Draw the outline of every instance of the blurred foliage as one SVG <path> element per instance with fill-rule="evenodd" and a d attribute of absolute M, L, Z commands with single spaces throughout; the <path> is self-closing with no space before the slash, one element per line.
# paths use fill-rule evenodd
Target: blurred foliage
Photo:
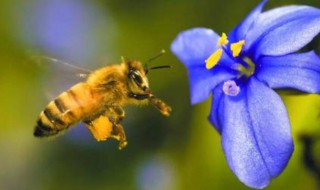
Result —
<path fill-rule="evenodd" d="M 39 34 L 30 34 L 33 20 L 41 19 L 41 15 L 30 17 L 41 0 L 2 0 L 0 4 L 0 103 L 1 107 L 0 148 L 0 189 L 39 189 L 43 190 L 58 189 L 172 189 L 247 189 L 230 170 L 224 157 L 220 142 L 220 137 L 207 120 L 210 108 L 210 101 L 194 106 L 190 106 L 187 71 L 169 50 L 171 42 L 180 31 L 197 26 L 210 27 L 219 33 L 230 31 L 253 8 L 258 4 L 259 0 L 241 1 L 231 0 L 227 2 L 220 0 L 201 1 L 197 0 L 176 0 L 172 1 L 152 0 L 121 0 L 67 1 L 84 5 L 84 11 L 99 12 L 102 16 L 94 17 L 96 22 L 85 36 L 91 42 L 79 47 L 91 55 L 80 59 L 78 55 L 72 54 L 64 49 L 51 51 L 43 45 Z M 96 68 L 106 63 L 118 63 L 121 56 L 144 61 L 156 54 L 163 48 L 168 52 L 151 64 L 170 64 L 174 68 L 170 70 L 153 71 L 149 76 L 151 86 L 156 95 L 169 103 L 174 108 L 171 117 L 165 119 L 152 107 L 128 107 L 124 125 L 129 143 L 124 150 L 118 151 L 116 141 L 95 142 L 83 126 L 72 129 L 63 136 L 52 140 L 40 140 L 33 137 L 32 132 L 38 115 L 48 102 L 44 94 L 45 87 L 54 88 L 48 81 L 55 80 L 30 62 L 30 55 L 38 53 L 71 62 L 76 61 L 88 63 L 83 65 L 89 68 Z M 320 134 L 319 128 L 320 100 L 319 95 L 304 95 L 280 91 L 289 113 L 294 135 L 295 151 L 287 167 L 281 175 L 273 181 L 267 189 L 317 189 L 317 180 L 309 170 L 303 165 L 302 154 L 303 145 L 299 139 L 300 135 L 315 136 Z M 266 9 L 289 4 L 304 4 L 320 7 L 319 0 L 286 0 L 280 1 L 270 0 Z M 320 41 L 318 37 L 306 49 L 316 49 L 320 54 Z M 315 158 L 320 162 L 319 147 L 317 142 L 314 148 Z M 45 0 L 49 2 L 63 2 L 58 0 Z M 63 24 L 64 19 L 57 21 Z"/>

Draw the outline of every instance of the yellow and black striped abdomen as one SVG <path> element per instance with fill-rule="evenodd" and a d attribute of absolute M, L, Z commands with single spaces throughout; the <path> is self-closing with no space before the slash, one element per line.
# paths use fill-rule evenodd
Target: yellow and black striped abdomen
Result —
<path fill-rule="evenodd" d="M 40 114 L 34 132 L 34 136 L 38 137 L 42 137 L 53 136 L 66 129 L 70 126 L 78 122 L 88 115 L 88 113 L 93 112 L 94 110 L 96 100 L 94 98 L 90 90 L 90 89 L 86 83 L 79 83 L 68 90 L 59 95 L 56 99 L 50 102 L 46 107 Z"/>

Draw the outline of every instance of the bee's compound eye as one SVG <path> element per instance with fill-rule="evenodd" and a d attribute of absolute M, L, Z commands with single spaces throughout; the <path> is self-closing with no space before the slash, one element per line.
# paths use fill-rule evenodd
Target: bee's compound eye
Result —
<path fill-rule="evenodd" d="M 137 71 L 133 71 L 131 77 L 135 82 L 136 83 L 139 85 L 142 84 L 143 81 L 139 72 Z"/>

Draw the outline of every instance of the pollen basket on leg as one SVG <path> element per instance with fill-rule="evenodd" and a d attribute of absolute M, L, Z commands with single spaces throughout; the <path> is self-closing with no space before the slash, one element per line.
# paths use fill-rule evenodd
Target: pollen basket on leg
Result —
<path fill-rule="evenodd" d="M 90 120 L 90 124 L 87 124 L 88 129 L 90 130 L 94 137 L 97 141 L 103 141 L 110 137 L 112 132 L 112 125 L 113 125 L 110 121 L 108 117 L 104 116 L 99 116 L 99 117 L 91 121 Z"/>

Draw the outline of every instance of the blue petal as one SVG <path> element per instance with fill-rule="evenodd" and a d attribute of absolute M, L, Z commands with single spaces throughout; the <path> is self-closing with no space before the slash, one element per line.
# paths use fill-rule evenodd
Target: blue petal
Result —
<path fill-rule="evenodd" d="M 217 50 L 217 43 L 220 37 L 220 36 L 210 29 L 204 28 L 192 28 L 194 29 L 187 30 L 180 33 L 171 44 L 171 50 L 180 60 L 187 68 L 197 66 L 205 67 L 205 60 L 213 53 Z M 233 63 L 233 59 L 231 59 L 227 54 L 223 54 L 219 62 L 219 65 L 224 65 L 229 63 Z"/>
<path fill-rule="evenodd" d="M 312 7 L 304 6 L 287 6 L 268 11 L 260 15 L 254 26 L 247 34 L 245 50 L 256 51 L 256 57 L 260 56 L 261 54 L 266 55 L 282 55 L 286 54 L 291 53 L 300 49 L 313 39 L 320 31 L 320 10 Z"/>
<path fill-rule="evenodd" d="M 217 44 L 219 37 L 215 32 L 210 29 L 202 28 L 194 28 L 180 33 L 176 38 L 171 45 L 171 50 L 180 60 L 188 69 L 191 66 L 201 66 L 205 67 L 205 61 L 211 54 L 217 50 Z"/>
<path fill-rule="evenodd" d="M 242 182 L 251 187 L 256 188 L 262 188 L 268 185 L 269 181 L 281 173 L 285 167 L 292 153 L 293 149 L 292 139 L 288 117 L 286 110 L 279 96 L 271 89 L 261 82 L 252 77 L 248 82 L 248 86 L 242 89 L 239 95 L 235 97 L 228 96 L 224 96 L 224 113 L 220 116 L 222 121 L 222 145 L 229 164 L 232 170 Z"/>
<path fill-rule="evenodd" d="M 234 42 L 245 39 L 245 37 L 247 33 L 254 24 L 261 12 L 263 8 L 267 1 L 268 0 L 264 0 L 252 11 L 251 11 L 245 19 L 229 33 L 228 37 L 231 42 Z"/>
<path fill-rule="evenodd" d="M 261 58 L 259 62 L 261 66 L 256 75 L 259 80 L 265 82 L 269 87 L 274 88 L 291 88 L 306 92 L 313 93 L 320 93 L 320 57 L 313 52 L 309 52 L 307 53 L 291 54 L 283 56 L 275 56 L 277 57 L 268 56 Z"/>
<path fill-rule="evenodd" d="M 203 28 L 196 28 L 182 32 L 178 35 L 171 45 L 171 50 L 183 63 L 187 67 L 188 71 L 191 89 L 191 100 L 192 104 L 198 103 L 207 99 L 210 94 L 212 89 L 218 84 L 235 76 L 232 71 L 228 69 L 221 66 L 216 65 L 213 69 L 207 70 L 205 67 L 205 61 L 217 48 L 217 43 L 219 36 L 213 31 L 209 29 Z M 231 62 L 227 56 L 223 56 L 221 62 L 222 64 L 226 64 Z"/>
<path fill-rule="evenodd" d="M 209 70 L 203 67 L 196 67 L 188 68 L 189 79 L 190 83 L 191 97 L 191 103 L 194 104 L 201 102 L 207 99 L 209 96 L 211 92 L 218 84 L 228 80 L 235 77 L 234 73 L 231 71 L 220 66 L 216 66 L 213 68 Z"/>
<path fill-rule="evenodd" d="M 252 45 L 255 42 L 260 38 L 261 38 L 271 30 L 291 21 L 307 16 L 312 16 L 319 15 L 319 10 L 315 8 L 307 6 L 299 6 L 294 5 L 290 6 L 286 6 L 273 9 L 272 9 L 261 14 L 260 15 L 257 20 L 254 27 L 250 30 L 248 31 L 246 43 L 245 50 L 248 50 Z"/>
<path fill-rule="evenodd" d="M 220 134 L 221 132 L 221 125 L 222 125 L 219 119 L 219 115 L 222 114 L 223 114 L 223 101 L 224 93 L 222 89 L 223 83 L 222 83 L 216 87 L 213 91 L 213 97 L 211 109 L 210 116 L 209 114 L 208 118 L 211 123 L 216 129 Z"/>

